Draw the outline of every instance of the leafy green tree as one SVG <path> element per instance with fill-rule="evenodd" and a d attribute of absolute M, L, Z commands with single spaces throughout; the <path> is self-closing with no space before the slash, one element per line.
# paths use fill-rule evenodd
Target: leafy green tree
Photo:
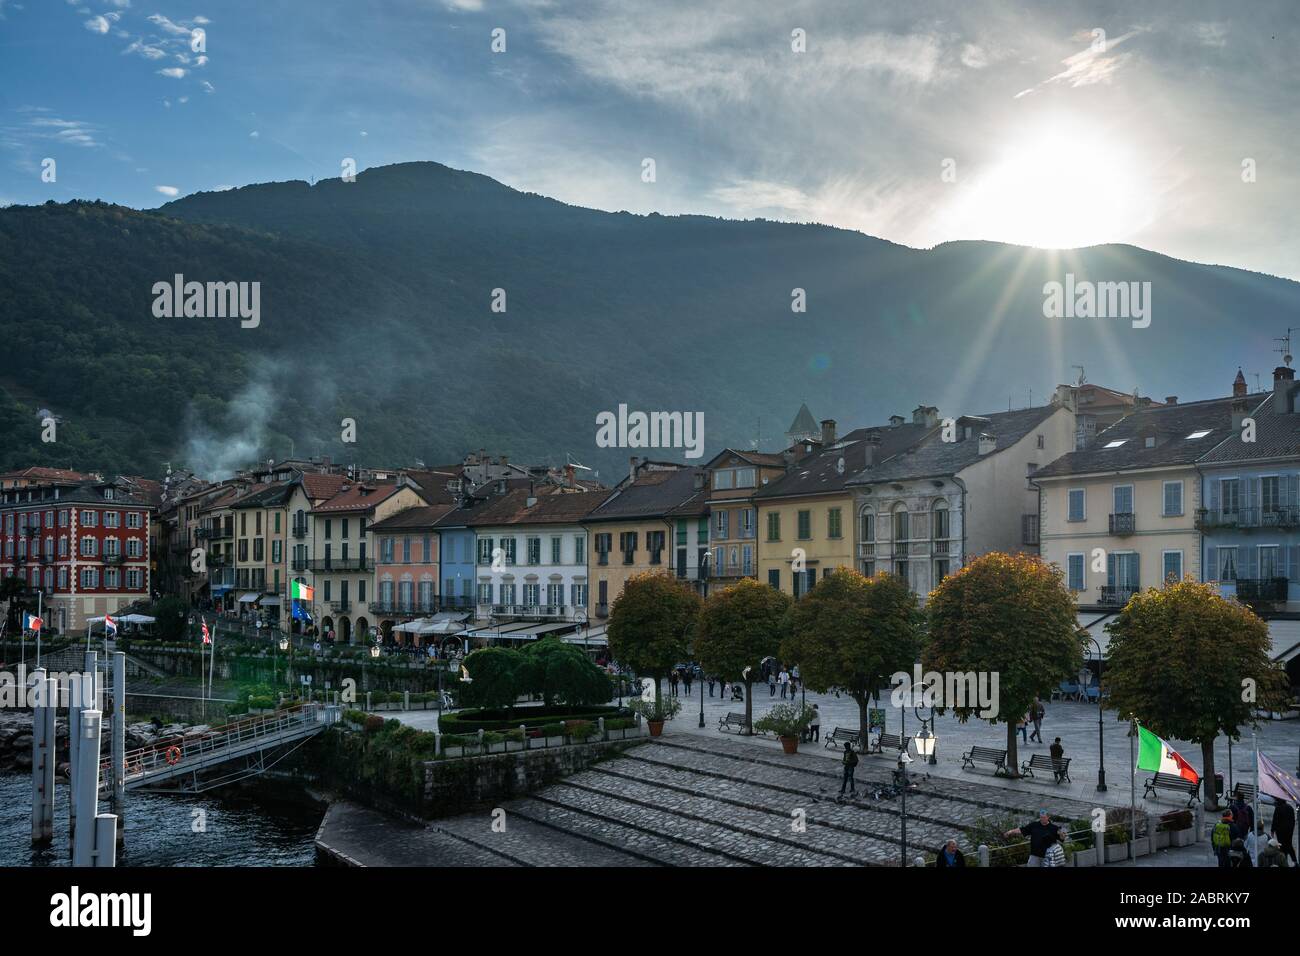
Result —
<path fill-rule="evenodd" d="M 1105 705 L 1166 739 L 1187 740 L 1201 745 L 1203 764 L 1203 804 L 1212 809 L 1217 803 L 1214 791 L 1214 742 L 1221 733 L 1240 740 L 1240 727 L 1250 723 L 1255 707 L 1278 707 L 1284 704 L 1288 685 L 1284 669 L 1271 660 L 1268 627 L 1250 608 L 1220 596 L 1212 585 L 1186 580 L 1135 594 L 1107 629 L 1110 635 L 1105 683 L 1108 694 Z"/>
<path fill-rule="evenodd" d="M 950 707 L 963 722 L 975 715 L 993 724 L 1006 723 L 1009 774 L 1017 777 L 1016 721 L 1029 710 L 1036 696 L 1045 695 L 1061 681 L 1078 673 L 1083 661 L 1083 646 L 1073 598 L 1064 584 L 1061 571 L 1033 556 L 995 552 L 981 556 L 948 577 L 930 595 L 926 610 L 929 638 L 923 657 L 924 668 L 944 673 L 998 674 L 998 693 L 994 713 L 984 715 L 977 700 Z"/>
<path fill-rule="evenodd" d="M 848 694 L 859 706 L 861 740 L 865 746 L 869 733 L 869 710 L 871 698 L 889 683 L 889 676 L 900 671 L 910 672 L 919 655 L 921 640 L 921 618 L 915 596 L 902 578 L 884 573 L 868 578 L 852 569 L 840 568 L 817 583 L 813 590 L 792 605 L 787 616 L 787 636 L 781 646 L 782 658 L 799 666 L 802 679 L 809 689 L 823 693 L 834 689 Z"/>
<path fill-rule="evenodd" d="M 747 578 L 734 585 L 714 592 L 704 601 L 693 636 L 695 655 L 704 670 L 730 681 L 742 681 L 745 687 L 745 706 L 746 734 L 752 734 L 752 686 L 760 675 L 762 659 L 778 655 L 784 630 L 784 619 L 793 601 L 786 593 Z"/>
<path fill-rule="evenodd" d="M 647 572 L 630 577 L 611 608 L 607 633 L 611 653 L 616 661 L 656 680 L 656 697 L 660 692 L 659 683 L 677 663 L 685 659 L 689 652 L 688 630 L 695 624 L 701 605 L 701 598 L 688 584 L 664 572 Z"/>
<path fill-rule="evenodd" d="M 608 702 L 611 695 L 611 683 L 607 674 L 592 662 L 581 648 L 565 643 L 558 638 L 548 638 L 531 644 L 522 650 L 518 679 L 519 693 L 540 695 L 548 706 L 558 703 L 573 706 L 597 705 Z"/>
<path fill-rule="evenodd" d="M 20 599 L 26 590 L 27 584 L 23 579 L 15 576 L 8 576 L 0 580 L 0 601 L 7 602 L 7 616 L 6 631 L 11 633 L 17 631 L 19 624 L 19 615 L 23 606 Z"/>
<path fill-rule="evenodd" d="M 180 597 L 170 596 L 162 598 L 151 605 L 148 614 L 156 619 L 152 631 L 158 638 L 168 641 L 181 641 L 188 635 L 188 617 L 190 608 L 187 602 Z"/>
<path fill-rule="evenodd" d="M 486 647 L 474 651 L 465 657 L 464 666 L 471 680 L 462 684 L 461 698 L 470 706 L 508 710 L 513 707 L 518 697 L 519 673 L 522 663 L 522 656 L 519 651 L 498 647 Z"/>

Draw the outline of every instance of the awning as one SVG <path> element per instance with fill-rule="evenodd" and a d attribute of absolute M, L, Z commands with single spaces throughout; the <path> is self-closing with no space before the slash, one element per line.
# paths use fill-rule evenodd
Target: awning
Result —
<path fill-rule="evenodd" d="M 210 588 L 211 593 L 215 595 L 222 595 L 234 589 L 229 585 L 223 585 L 219 584 L 217 585 L 211 585 Z"/>
<path fill-rule="evenodd" d="M 1115 619 L 1119 610 L 1108 612 L 1078 612 L 1076 616 L 1079 627 L 1087 632 L 1089 637 L 1096 639 L 1100 647 L 1103 658 L 1107 655 L 1109 642 L 1109 635 L 1105 629 L 1106 625 Z M 1085 660 L 1095 657 L 1096 649 L 1089 641 L 1085 647 Z"/>
<path fill-rule="evenodd" d="M 247 592 L 238 597 L 238 603 L 255 603 L 259 597 L 258 593 L 254 592 Z"/>
<path fill-rule="evenodd" d="M 1270 642 L 1271 646 L 1270 653 L 1271 659 L 1276 662 L 1286 663 L 1300 655 L 1300 620 L 1273 619 L 1268 622 Z"/>
<path fill-rule="evenodd" d="M 604 647 L 608 645 L 605 625 L 598 625 L 592 628 L 580 630 L 572 634 L 563 635 L 561 639 L 566 643 L 582 646 Z"/>
<path fill-rule="evenodd" d="M 280 596 L 270 595 L 268 596 L 263 596 L 260 600 L 260 604 L 264 606 L 278 606 L 282 604 Z"/>
<path fill-rule="evenodd" d="M 465 634 L 470 637 L 496 638 L 526 640 L 535 640 L 541 635 L 568 629 L 573 629 L 576 625 L 572 622 L 547 623 L 541 622 L 532 623 L 522 622 L 515 622 L 498 627 L 492 626 L 479 627 Z"/>
<path fill-rule="evenodd" d="M 133 624 L 149 624 L 156 623 L 156 618 L 147 615 L 132 613 L 117 619 L 121 622 Z"/>

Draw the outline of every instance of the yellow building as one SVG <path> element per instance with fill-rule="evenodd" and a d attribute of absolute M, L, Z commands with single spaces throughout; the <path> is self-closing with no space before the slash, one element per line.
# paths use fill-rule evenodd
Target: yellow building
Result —
<path fill-rule="evenodd" d="M 707 476 L 707 503 L 709 522 L 707 578 L 709 586 L 725 586 L 745 577 L 757 577 L 757 510 L 754 504 L 754 494 L 767 483 L 786 474 L 786 458 L 781 454 L 725 449 L 704 466 Z M 798 446 L 811 452 L 816 443 Z"/>
<path fill-rule="evenodd" d="M 632 474 L 615 488 L 606 499 L 583 519 L 591 546 L 589 561 L 588 619 L 603 619 L 631 575 L 654 571 L 666 571 L 703 589 L 700 568 L 707 565 L 708 531 L 705 470 L 672 463 L 638 461 Z"/>

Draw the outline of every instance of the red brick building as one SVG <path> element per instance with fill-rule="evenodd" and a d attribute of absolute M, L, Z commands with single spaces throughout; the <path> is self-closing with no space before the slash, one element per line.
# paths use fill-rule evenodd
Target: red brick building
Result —
<path fill-rule="evenodd" d="M 85 627 L 87 619 L 113 613 L 123 606 L 151 595 L 150 532 L 156 505 L 132 481 L 119 478 L 109 481 L 91 480 L 78 483 L 40 482 L 0 490 L 0 578 L 17 577 L 27 585 L 29 603 L 33 604 L 40 591 L 47 632 L 79 631 Z"/>

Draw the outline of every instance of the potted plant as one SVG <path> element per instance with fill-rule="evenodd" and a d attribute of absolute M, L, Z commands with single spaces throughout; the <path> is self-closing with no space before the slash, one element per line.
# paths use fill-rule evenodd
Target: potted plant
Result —
<path fill-rule="evenodd" d="M 656 695 L 655 699 L 648 701 L 638 698 L 629 703 L 630 708 L 636 713 L 646 720 L 650 730 L 650 736 L 657 737 L 662 734 L 663 725 L 666 720 L 670 720 L 681 711 L 681 703 L 677 698 L 667 697 Z"/>
<path fill-rule="evenodd" d="M 1160 828 L 1157 832 L 1157 841 L 1163 833 L 1166 837 L 1166 846 L 1178 847 L 1191 845 L 1195 841 L 1194 818 L 1192 811 L 1187 809 L 1183 809 L 1162 814 Z"/>
<path fill-rule="evenodd" d="M 776 704 L 765 714 L 754 722 L 754 730 L 763 733 L 772 733 L 780 739 L 785 753 L 792 754 L 797 752 L 799 739 L 811 723 L 814 713 L 812 707 L 793 703 Z"/>

